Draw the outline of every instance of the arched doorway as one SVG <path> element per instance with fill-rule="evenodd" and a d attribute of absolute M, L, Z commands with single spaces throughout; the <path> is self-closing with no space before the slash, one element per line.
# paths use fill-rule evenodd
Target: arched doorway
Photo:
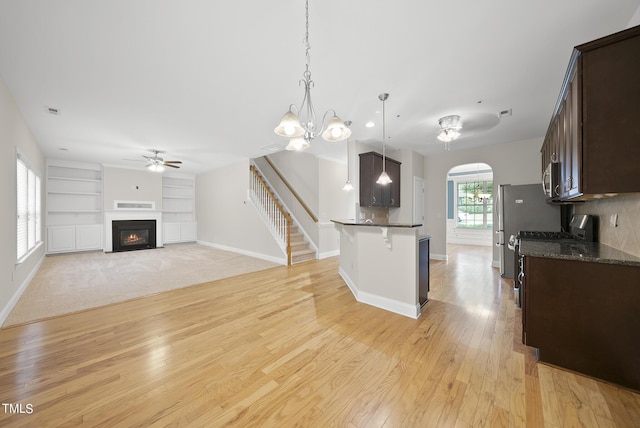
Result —
<path fill-rule="evenodd" d="M 447 244 L 468 245 L 475 245 L 489 247 L 493 246 L 493 170 L 487 163 L 470 163 L 455 166 L 450 169 L 447 175 L 447 193 L 446 240 Z"/>

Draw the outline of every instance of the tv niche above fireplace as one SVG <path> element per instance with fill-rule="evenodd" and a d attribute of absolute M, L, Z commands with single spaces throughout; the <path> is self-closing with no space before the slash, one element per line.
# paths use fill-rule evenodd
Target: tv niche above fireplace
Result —
<path fill-rule="evenodd" d="M 112 234 L 113 252 L 117 252 L 152 248 L 156 248 L 156 220 L 114 220 L 112 223 Z"/>

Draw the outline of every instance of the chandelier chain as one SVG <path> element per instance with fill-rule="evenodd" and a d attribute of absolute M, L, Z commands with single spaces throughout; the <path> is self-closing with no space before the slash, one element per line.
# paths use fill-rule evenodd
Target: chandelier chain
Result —
<path fill-rule="evenodd" d="M 306 2 L 305 16 L 306 20 L 305 37 L 304 42 L 305 48 L 306 66 L 306 70 L 304 74 L 305 78 L 310 79 L 311 74 L 309 69 L 310 65 L 310 54 L 309 31 L 309 9 L 308 0 Z"/>

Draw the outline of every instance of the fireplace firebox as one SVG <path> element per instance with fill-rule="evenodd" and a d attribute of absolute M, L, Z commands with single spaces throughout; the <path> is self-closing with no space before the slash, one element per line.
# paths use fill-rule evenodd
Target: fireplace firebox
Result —
<path fill-rule="evenodd" d="M 156 220 L 123 220 L 119 221 L 115 220 L 112 223 L 112 232 L 113 252 L 136 250 L 143 249 L 156 248 Z"/>

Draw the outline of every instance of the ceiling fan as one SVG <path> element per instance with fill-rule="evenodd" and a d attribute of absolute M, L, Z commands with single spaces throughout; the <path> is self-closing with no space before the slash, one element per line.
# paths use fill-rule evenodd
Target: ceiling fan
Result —
<path fill-rule="evenodd" d="M 163 151 L 153 149 L 149 151 L 153 153 L 153 156 L 147 156 L 143 155 L 142 157 L 146 159 L 148 163 L 145 166 L 152 171 L 160 172 L 164 170 L 164 167 L 179 168 L 182 161 L 166 161 L 157 155 L 164 153 Z"/>

